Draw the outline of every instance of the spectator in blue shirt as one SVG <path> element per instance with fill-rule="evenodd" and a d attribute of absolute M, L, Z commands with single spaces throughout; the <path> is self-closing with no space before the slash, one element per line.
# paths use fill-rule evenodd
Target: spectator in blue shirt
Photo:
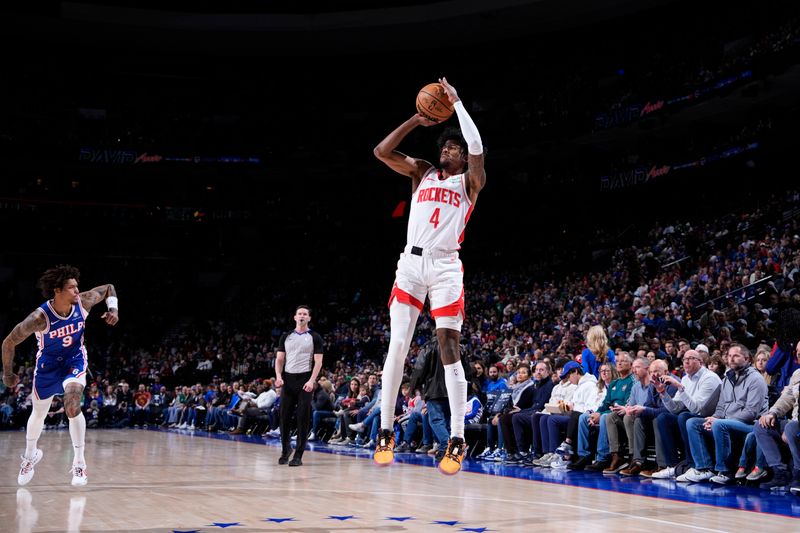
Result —
<path fill-rule="evenodd" d="M 610 349 L 607 336 L 602 326 L 597 325 L 590 328 L 586 336 L 587 348 L 584 349 L 581 355 L 581 361 L 583 370 L 585 374 L 592 374 L 599 379 L 599 370 L 600 366 L 607 361 L 615 365 L 615 356 L 614 351 Z"/>
<path fill-rule="evenodd" d="M 484 393 L 489 393 L 498 391 L 508 389 L 508 384 L 505 378 L 500 377 L 498 368 L 493 365 L 488 368 L 488 377 L 484 384 Z"/>

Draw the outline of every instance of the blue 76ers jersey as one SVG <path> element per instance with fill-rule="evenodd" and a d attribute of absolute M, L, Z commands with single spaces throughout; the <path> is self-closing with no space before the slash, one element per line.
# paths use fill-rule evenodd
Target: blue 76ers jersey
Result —
<path fill-rule="evenodd" d="M 49 326 L 42 332 L 35 332 L 38 345 L 37 361 L 41 358 L 63 360 L 73 357 L 79 354 L 85 355 L 84 340 L 83 335 L 85 327 L 85 320 L 87 312 L 79 304 L 73 305 L 68 319 L 57 314 L 48 300 L 39 307 L 44 313 Z"/>

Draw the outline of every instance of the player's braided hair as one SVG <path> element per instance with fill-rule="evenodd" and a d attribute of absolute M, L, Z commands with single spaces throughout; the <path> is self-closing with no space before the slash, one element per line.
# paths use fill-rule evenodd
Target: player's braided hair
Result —
<path fill-rule="evenodd" d="M 79 282 L 80 272 L 77 268 L 70 265 L 59 265 L 45 271 L 39 280 L 37 286 L 41 288 L 44 298 L 50 298 L 54 297 L 55 289 L 62 289 L 69 279 L 74 279 Z"/>

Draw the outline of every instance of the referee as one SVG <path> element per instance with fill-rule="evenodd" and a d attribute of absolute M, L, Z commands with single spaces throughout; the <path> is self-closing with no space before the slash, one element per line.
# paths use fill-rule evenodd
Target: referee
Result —
<path fill-rule="evenodd" d="M 275 370 L 276 374 L 275 387 L 282 387 L 280 402 L 280 427 L 282 452 L 278 462 L 282 465 L 287 463 L 291 466 L 301 466 L 310 427 L 312 393 L 314 384 L 321 369 L 323 356 L 322 350 L 323 342 L 322 337 L 308 327 L 311 315 L 310 307 L 301 305 L 296 308 L 294 319 L 297 325 L 293 332 L 284 334 L 280 339 L 276 356 Z M 294 414 L 297 418 L 297 439 L 295 452 L 290 462 L 291 448 L 291 423 Z"/>

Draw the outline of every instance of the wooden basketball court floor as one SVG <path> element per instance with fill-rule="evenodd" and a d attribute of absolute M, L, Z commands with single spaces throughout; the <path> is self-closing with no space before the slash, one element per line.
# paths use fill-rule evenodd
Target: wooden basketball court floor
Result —
<path fill-rule="evenodd" d="M 253 437 L 235 438 L 204 433 L 128 429 L 87 431 L 88 486 L 75 488 L 70 485 L 71 443 L 68 431 L 45 431 L 39 443 L 45 454 L 31 483 L 19 488 L 16 480 L 25 432 L 0 432 L 0 450 L 4 472 L 0 478 L 0 531 L 36 532 L 63 531 L 211 532 L 226 529 L 237 532 L 271 531 L 315 533 L 493 531 L 503 532 L 640 531 L 800 531 L 800 498 L 789 495 L 767 495 L 755 489 L 711 486 L 703 483 L 684 486 L 666 480 L 660 484 L 580 472 L 568 473 L 467 461 L 464 472 L 450 478 L 436 471 L 431 458 L 398 454 L 398 462 L 387 469 L 373 466 L 369 452 L 318 445 L 306 452 L 302 467 L 278 466 L 278 441 Z"/>

